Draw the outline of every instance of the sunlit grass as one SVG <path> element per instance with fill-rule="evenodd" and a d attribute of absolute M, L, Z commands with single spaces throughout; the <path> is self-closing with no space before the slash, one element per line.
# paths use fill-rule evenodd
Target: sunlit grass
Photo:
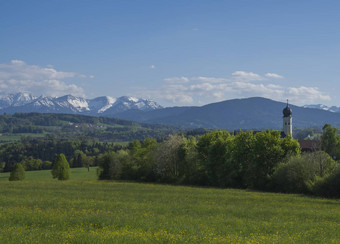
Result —
<path fill-rule="evenodd" d="M 175 242 L 206 243 L 302 243 L 337 243 L 340 239 L 340 201 L 292 195 L 253 192 L 241 190 L 204 188 L 119 182 L 112 182 L 91 180 L 95 175 L 94 169 L 73 169 L 72 175 L 73 181 L 62 182 L 52 179 L 49 171 L 36 173 L 41 178 L 33 180 L 29 174 L 27 176 L 29 180 L 21 182 L 10 182 L 6 180 L 0 181 L 0 243 L 143 243 L 158 242 L 162 243 Z"/>

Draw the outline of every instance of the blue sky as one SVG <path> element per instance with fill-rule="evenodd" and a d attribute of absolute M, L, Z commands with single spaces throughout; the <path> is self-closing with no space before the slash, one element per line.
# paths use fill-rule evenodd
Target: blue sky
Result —
<path fill-rule="evenodd" d="M 115 96 L 129 95 L 152 99 L 165 106 L 188 105 L 200 105 L 235 98 L 261 96 L 281 101 L 289 98 L 293 104 L 299 105 L 317 103 L 340 106 L 339 90 L 340 64 L 340 1 L 283 0 L 185 1 L 187 0 L 155 1 L 92 1 L 78 0 L 20 1 L 0 1 L 0 92 L 28 91 L 36 95 L 47 95 L 58 96 L 66 94 L 82 95 L 91 98 L 102 95 Z"/>

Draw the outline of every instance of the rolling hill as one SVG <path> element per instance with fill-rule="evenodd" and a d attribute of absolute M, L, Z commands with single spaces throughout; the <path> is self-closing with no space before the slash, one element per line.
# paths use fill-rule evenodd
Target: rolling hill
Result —
<path fill-rule="evenodd" d="M 267 129 L 282 129 L 282 111 L 287 104 L 264 98 L 258 97 L 253 98 L 235 99 L 214 103 L 199 107 L 176 107 L 166 108 L 150 111 L 128 111 L 116 114 L 115 117 L 141 122 L 150 123 L 166 124 L 193 128 L 204 128 L 236 130 L 241 129 L 254 129 L 258 130 Z M 340 127 L 340 114 L 318 109 L 301 107 L 290 105 L 293 111 L 293 128 L 321 127 L 326 123 L 332 124 L 333 126 Z"/>

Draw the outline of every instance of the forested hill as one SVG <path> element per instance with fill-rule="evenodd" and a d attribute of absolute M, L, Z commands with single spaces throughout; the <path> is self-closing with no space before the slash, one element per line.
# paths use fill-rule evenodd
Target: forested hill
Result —
<path fill-rule="evenodd" d="M 151 123 L 166 124 L 180 126 L 184 126 L 190 128 L 207 128 L 218 129 L 237 130 L 241 129 L 250 130 L 262 130 L 269 129 L 282 130 L 282 111 L 287 104 L 260 97 L 252 97 L 254 98 L 235 99 L 209 104 L 199 107 L 178 107 L 166 108 L 149 111 L 126 111 L 115 115 L 115 117 L 141 122 Z M 327 123 L 339 128 L 340 126 L 340 113 L 335 113 L 318 109 L 299 107 L 300 106 L 289 105 L 293 111 L 293 128 L 321 128 Z"/>
<path fill-rule="evenodd" d="M 134 140 L 135 139 L 142 140 L 148 137 L 160 138 L 176 132 L 181 132 L 185 130 L 179 127 L 171 126 L 139 123 L 121 119 L 116 119 L 104 117 L 94 117 L 81 115 L 63 114 L 51 114 L 29 113 L 18 113 L 11 115 L 0 115 L 0 142 L 8 142 L 16 136 L 44 137 L 48 134 L 52 134 L 61 138 L 72 138 L 82 136 L 90 138 L 95 138 L 101 141 L 117 142 Z"/>

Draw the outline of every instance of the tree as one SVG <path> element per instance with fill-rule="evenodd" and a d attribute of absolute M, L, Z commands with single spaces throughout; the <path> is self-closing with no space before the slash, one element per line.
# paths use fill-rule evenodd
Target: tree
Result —
<path fill-rule="evenodd" d="M 338 156 L 337 153 L 337 147 L 339 144 L 339 136 L 337 135 L 338 129 L 333 127 L 329 124 L 325 124 L 323 128 L 323 133 L 321 139 L 321 146 L 322 150 L 326 152 L 331 156 L 334 158 L 334 157 Z"/>
<path fill-rule="evenodd" d="M 25 171 L 22 165 L 20 164 L 16 164 L 10 174 L 9 181 L 17 181 L 24 180 L 25 176 Z"/>
<path fill-rule="evenodd" d="M 163 181 L 169 182 L 173 182 L 179 179 L 179 173 L 180 151 L 181 147 L 184 142 L 184 137 L 177 135 L 170 135 L 162 144 L 160 144 L 156 151 L 155 155 L 156 159 L 156 171 L 161 177 Z"/>
<path fill-rule="evenodd" d="M 285 162 L 280 163 L 276 169 L 271 179 L 271 189 L 275 191 L 293 193 L 310 193 L 314 190 L 314 185 L 320 181 L 322 182 L 326 178 L 330 175 L 336 170 L 337 166 L 336 162 L 326 153 L 322 151 L 307 153 L 300 156 L 292 156 Z"/>
<path fill-rule="evenodd" d="M 116 180 L 121 179 L 122 169 L 122 168 L 129 160 L 129 155 L 126 151 L 122 150 L 121 150 L 117 152 L 108 152 L 101 156 L 99 160 L 99 164 L 98 175 L 100 180 Z"/>
<path fill-rule="evenodd" d="M 55 160 L 51 171 L 53 178 L 58 178 L 58 180 L 68 180 L 70 177 L 70 169 L 68 161 L 66 159 L 64 154 L 59 154 L 59 155 Z"/>
<path fill-rule="evenodd" d="M 196 149 L 197 143 L 196 138 L 191 136 L 187 140 L 185 137 L 183 143 L 179 150 L 179 171 L 180 183 L 184 184 L 195 185 L 205 185 L 207 180 L 206 178 L 205 169 L 198 159 L 197 147 Z"/>
<path fill-rule="evenodd" d="M 246 185 L 252 188 L 264 189 L 269 181 L 271 175 L 273 174 L 276 167 L 283 159 L 289 155 L 300 155 L 300 147 L 297 141 L 293 140 L 291 136 L 287 136 L 285 139 L 281 139 L 280 132 L 278 131 L 271 131 L 267 130 L 255 134 L 254 140 L 254 144 L 252 152 L 252 163 L 248 165 L 246 176 Z"/>
<path fill-rule="evenodd" d="M 198 158 L 205 169 L 206 173 L 207 180 L 206 184 L 209 185 L 220 186 L 225 174 L 225 165 L 226 155 L 230 146 L 232 142 L 232 138 L 229 132 L 221 130 L 215 130 L 200 136 L 197 145 Z"/>
<path fill-rule="evenodd" d="M 130 150 L 129 153 L 131 158 L 129 163 L 123 165 L 123 176 L 122 174 L 123 179 L 135 180 L 142 181 L 156 181 L 155 170 L 155 165 L 154 152 L 158 144 L 156 140 L 152 138 L 146 138 L 142 144 L 138 141 L 133 141 L 129 146 Z"/>
<path fill-rule="evenodd" d="M 224 181 L 224 185 L 227 186 L 238 187 L 245 188 L 245 179 L 246 171 L 248 167 L 253 161 L 253 156 L 254 138 L 253 131 L 249 131 L 245 132 L 241 131 L 235 136 L 234 136 L 232 141 L 231 146 L 229 153 L 226 158 L 226 172 Z"/>

